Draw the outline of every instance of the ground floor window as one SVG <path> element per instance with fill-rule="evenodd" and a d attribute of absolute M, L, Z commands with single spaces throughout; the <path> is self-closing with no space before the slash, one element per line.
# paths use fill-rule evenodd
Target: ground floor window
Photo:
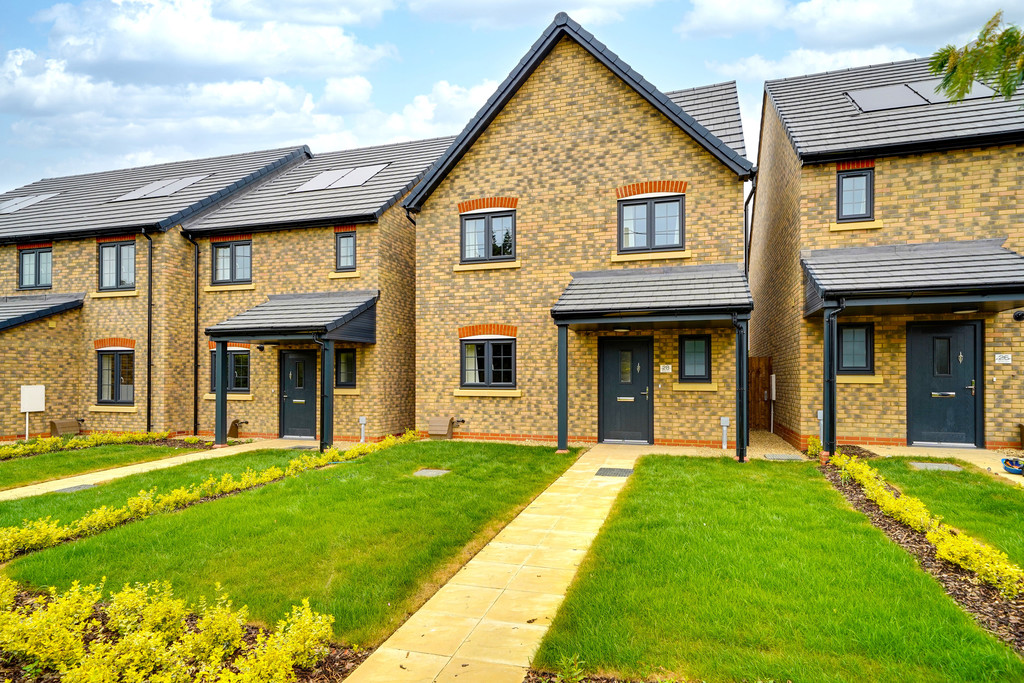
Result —
<path fill-rule="evenodd" d="M 873 360 L 873 324 L 843 324 L 838 326 L 839 338 L 839 355 L 838 372 L 844 374 L 873 374 L 874 370 Z"/>
<path fill-rule="evenodd" d="M 711 378 L 711 335 L 679 335 L 679 382 L 709 382 Z"/>
<path fill-rule="evenodd" d="M 134 404 L 134 352 L 129 350 L 98 351 L 98 403 L 115 404 Z"/>
<path fill-rule="evenodd" d="M 494 339 L 492 340 L 462 340 L 462 374 L 461 385 L 465 387 L 491 386 L 496 387 L 515 387 L 515 339 Z"/>
<path fill-rule="evenodd" d="M 250 356 L 247 350 L 243 351 L 227 350 L 228 381 L 227 392 L 248 393 L 250 389 Z M 214 350 L 211 354 L 211 379 L 210 384 L 212 393 L 217 391 L 216 352 Z"/>
<path fill-rule="evenodd" d="M 355 349 L 338 349 L 336 353 L 335 371 L 336 375 L 335 382 L 336 387 L 356 387 L 356 354 Z"/>

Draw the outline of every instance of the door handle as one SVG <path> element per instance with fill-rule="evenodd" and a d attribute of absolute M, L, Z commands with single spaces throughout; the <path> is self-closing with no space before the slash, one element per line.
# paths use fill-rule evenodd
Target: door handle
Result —
<path fill-rule="evenodd" d="M 951 392 L 945 391 L 947 392 L 931 392 L 931 398 L 953 398 L 956 396 L 956 392 Z"/>
<path fill-rule="evenodd" d="M 644 391 L 640 392 L 640 394 L 645 396 L 649 402 L 649 386 L 647 386 Z"/>
<path fill-rule="evenodd" d="M 969 389 L 971 391 L 971 395 L 975 397 L 976 387 L 976 380 L 972 380 L 970 386 L 965 387 L 965 389 Z"/>

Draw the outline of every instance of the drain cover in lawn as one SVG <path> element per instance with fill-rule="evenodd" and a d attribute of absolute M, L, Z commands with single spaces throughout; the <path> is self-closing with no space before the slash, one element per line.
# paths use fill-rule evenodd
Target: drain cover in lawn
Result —
<path fill-rule="evenodd" d="M 961 467 L 947 463 L 919 462 L 910 462 L 909 464 L 914 468 L 920 470 L 928 470 L 951 471 L 951 472 L 962 471 Z"/>
<path fill-rule="evenodd" d="M 414 473 L 414 476 L 433 478 L 442 476 L 450 472 L 450 470 L 425 468 Z"/>
<path fill-rule="evenodd" d="M 628 477 L 633 473 L 633 469 L 627 468 L 618 468 L 600 467 L 595 476 L 620 477 Z"/>
<path fill-rule="evenodd" d="M 801 455 L 797 454 L 765 454 L 765 459 L 775 461 L 803 461 L 804 459 Z"/>
<path fill-rule="evenodd" d="M 92 484 L 84 484 L 56 490 L 53 492 L 62 493 L 70 493 L 88 489 L 95 488 L 96 485 Z"/>

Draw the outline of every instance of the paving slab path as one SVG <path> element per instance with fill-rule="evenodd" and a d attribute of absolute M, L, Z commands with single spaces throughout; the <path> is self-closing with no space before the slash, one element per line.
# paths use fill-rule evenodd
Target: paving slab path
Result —
<path fill-rule="evenodd" d="M 288 439 L 265 439 L 252 442 L 182 454 L 162 459 L 128 465 L 9 489 L 0 492 L 0 502 L 14 500 L 79 487 L 87 487 L 136 474 L 174 467 L 192 462 L 229 456 L 249 451 L 267 449 L 288 449 L 304 445 L 317 446 L 311 442 Z M 73 451 L 69 451 L 69 456 L 73 458 Z M 340 449 L 345 445 L 337 444 Z"/>

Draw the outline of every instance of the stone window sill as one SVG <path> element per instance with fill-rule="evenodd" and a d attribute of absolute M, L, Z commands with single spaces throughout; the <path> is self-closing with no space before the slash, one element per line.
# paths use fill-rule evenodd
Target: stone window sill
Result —
<path fill-rule="evenodd" d="M 133 414 L 138 412 L 138 408 L 134 406 L 104 405 L 93 405 L 88 408 L 89 412 L 104 413 L 128 413 Z"/>
<path fill-rule="evenodd" d="M 833 222 L 829 223 L 829 228 L 830 232 L 838 232 L 856 230 L 862 230 L 879 229 L 884 227 L 884 222 L 881 220 L 872 220 L 870 221 L 863 221 Z"/>
<path fill-rule="evenodd" d="M 654 260 L 683 259 L 692 257 L 692 252 L 689 250 L 673 250 L 669 251 L 657 251 L 630 253 L 613 253 L 610 258 L 611 262 L 649 261 Z"/>
<path fill-rule="evenodd" d="M 521 397 L 522 393 L 521 389 L 513 389 L 459 388 L 454 390 L 453 395 L 459 397 L 511 397 L 516 398 Z"/>
<path fill-rule="evenodd" d="M 351 271 L 346 271 L 332 272 L 328 274 L 328 279 L 341 279 L 356 278 L 360 277 L 360 271 L 356 270 Z"/>
<path fill-rule="evenodd" d="M 520 258 L 513 261 L 500 261 L 485 263 L 479 263 L 457 264 L 453 266 L 453 272 L 462 272 L 487 270 L 518 269 L 522 266 Z"/>
<path fill-rule="evenodd" d="M 249 283 L 247 284 L 221 285 L 208 285 L 204 287 L 204 292 L 238 291 L 251 290 L 255 289 L 255 283 Z"/>
<path fill-rule="evenodd" d="M 694 382 L 690 383 L 684 382 L 677 382 L 672 385 L 672 391 L 691 392 L 711 392 L 718 391 L 718 386 L 717 382 Z"/>
<path fill-rule="evenodd" d="M 99 291 L 90 293 L 90 298 L 93 299 L 108 298 L 131 297 L 135 297 L 139 296 L 139 290 L 118 290 L 116 291 Z"/>
<path fill-rule="evenodd" d="M 880 375 L 849 375 L 837 374 L 837 384 L 880 384 L 884 383 L 884 376 Z"/>
<path fill-rule="evenodd" d="M 250 401 L 254 399 L 251 393 L 232 393 L 230 392 L 226 394 L 228 401 Z M 216 393 L 205 393 L 202 398 L 205 400 L 216 400 Z"/>
<path fill-rule="evenodd" d="M 360 389 L 356 387 L 335 387 L 334 390 L 334 396 L 356 396 L 360 395 Z"/>

